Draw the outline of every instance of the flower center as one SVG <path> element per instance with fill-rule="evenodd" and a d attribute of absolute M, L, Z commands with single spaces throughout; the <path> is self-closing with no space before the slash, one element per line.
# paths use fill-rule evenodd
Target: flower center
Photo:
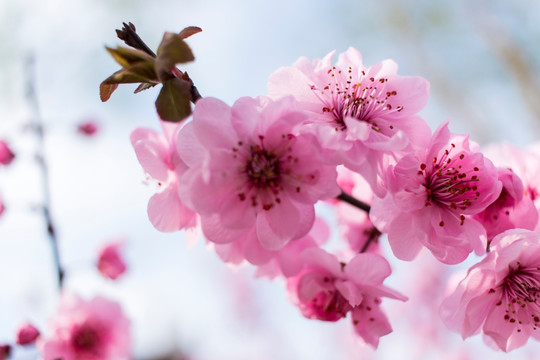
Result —
<path fill-rule="evenodd" d="M 238 187 L 238 200 L 243 201 L 249 199 L 253 207 L 257 207 L 261 206 L 263 210 L 269 210 L 281 202 L 280 194 L 284 189 L 284 184 L 290 182 L 294 173 L 293 167 L 298 164 L 299 159 L 293 155 L 293 145 L 295 141 L 295 136 L 288 134 L 281 135 L 281 141 L 275 148 L 269 149 L 264 145 L 264 136 L 259 136 L 260 144 L 245 145 L 241 140 L 237 144 L 232 150 L 233 158 L 239 160 L 239 169 L 240 183 Z M 296 188 L 297 193 L 301 191 L 301 187 L 299 184 Z"/>
<path fill-rule="evenodd" d="M 365 71 L 362 71 L 358 81 L 353 81 L 352 72 L 352 68 L 348 67 L 346 75 L 342 70 L 333 67 L 327 71 L 330 78 L 330 82 L 320 90 L 312 84 L 311 89 L 319 99 L 323 105 L 322 112 L 332 114 L 332 120 L 336 125 L 336 130 L 346 130 L 345 117 L 351 117 L 369 123 L 372 129 L 377 132 L 384 131 L 393 130 L 393 124 L 383 127 L 378 125 L 376 118 L 383 118 L 389 114 L 402 111 L 404 107 L 392 104 L 391 98 L 397 95 L 397 91 L 388 88 L 387 84 L 388 78 L 381 78 L 367 77 Z"/>
<path fill-rule="evenodd" d="M 249 179 L 254 186 L 258 188 L 275 187 L 280 178 L 280 163 L 277 155 L 258 146 L 251 146 L 251 156 L 248 160 L 245 171 Z"/>
<path fill-rule="evenodd" d="M 516 325 L 517 332 L 521 332 L 522 325 L 529 324 L 536 330 L 539 326 L 540 322 L 540 267 L 523 267 L 518 260 L 515 267 L 509 266 L 509 273 L 504 280 L 498 287 L 502 288 L 503 292 L 503 296 L 496 306 L 506 305 L 504 320 Z M 495 289 L 490 289 L 489 293 L 495 293 Z"/>
<path fill-rule="evenodd" d="M 87 324 L 84 324 L 76 330 L 72 338 L 72 344 L 75 349 L 82 351 L 89 351 L 94 350 L 99 341 L 99 336 L 95 329 Z"/>
<path fill-rule="evenodd" d="M 450 148 L 445 150 L 442 156 L 434 157 L 431 169 L 425 164 L 421 163 L 418 174 L 425 177 L 425 182 L 423 185 L 426 189 L 427 196 L 425 206 L 430 206 L 435 203 L 435 204 L 444 206 L 456 212 L 460 212 L 467 209 L 480 197 L 480 193 L 477 184 L 480 180 L 477 174 L 479 168 L 469 163 L 465 159 L 467 155 L 462 153 L 451 158 L 451 153 L 455 149 L 455 145 L 451 144 Z M 465 217 L 461 215 L 462 225 Z"/>
<path fill-rule="evenodd" d="M 519 262 L 516 268 L 511 270 L 508 276 L 506 277 L 504 285 L 507 295 L 511 298 L 515 299 L 519 303 L 533 303 L 537 304 L 537 302 L 540 298 L 540 282 L 538 278 L 539 273 L 537 268 L 533 270 L 522 268 Z"/>
<path fill-rule="evenodd" d="M 347 312 L 351 310 L 352 308 L 348 301 L 336 290 L 321 291 L 307 304 L 309 308 L 311 308 L 313 316 L 320 320 L 329 321 L 336 321 L 346 316 Z"/>

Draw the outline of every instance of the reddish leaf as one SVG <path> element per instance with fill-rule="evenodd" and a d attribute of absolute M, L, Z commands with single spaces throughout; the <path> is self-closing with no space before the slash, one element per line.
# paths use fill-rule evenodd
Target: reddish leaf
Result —
<path fill-rule="evenodd" d="M 178 122 L 188 117 L 191 113 L 191 107 L 190 103 L 191 99 L 191 84 L 182 79 L 174 78 L 164 82 L 155 104 L 158 114 L 163 121 Z"/>
<path fill-rule="evenodd" d="M 102 102 L 106 102 L 107 101 L 118 86 L 118 84 L 110 84 L 103 82 L 100 85 L 100 97 Z"/>
<path fill-rule="evenodd" d="M 140 83 L 153 82 L 157 83 L 158 81 L 154 68 L 153 64 L 149 63 L 138 63 L 127 68 L 117 71 L 103 82 L 109 84 L 132 83 Z"/>
<path fill-rule="evenodd" d="M 189 62 L 195 60 L 192 51 L 179 34 L 169 33 L 165 33 L 162 41 L 157 51 L 157 57 L 155 63 L 155 69 L 158 76 L 162 81 L 167 80 L 176 64 Z"/>
<path fill-rule="evenodd" d="M 179 36 L 183 39 L 185 39 L 193 35 L 202 31 L 202 29 L 198 27 L 194 26 L 189 26 L 180 31 Z"/>

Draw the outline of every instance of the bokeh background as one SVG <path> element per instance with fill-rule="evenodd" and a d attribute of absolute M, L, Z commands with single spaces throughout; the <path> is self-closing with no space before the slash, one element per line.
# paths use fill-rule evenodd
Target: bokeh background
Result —
<path fill-rule="evenodd" d="M 107 103 L 100 103 L 98 84 L 119 68 L 103 47 L 121 45 L 114 31 L 125 21 L 133 22 L 142 38 L 155 50 L 164 31 L 178 31 L 191 24 L 204 30 L 188 40 L 197 60 L 181 69 L 188 71 L 203 96 L 215 96 L 231 104 L 239 97 L 265 94 L 267 77 L 279 67 L 292 64 L 298 57 L 320 58 L 332 50 L 342 52 L 352 45 L 362 52 L 367 66 L 390 57 L 400 65 L 400 74 L 423 76 L 431 82 L 430 101 L 421 114 L 434 127 L 450 117 L 453 132 L 467 132 L 480 144 L 506 141 L 522 147 L 537 140 L 540 134 L 540 2 L 533 0 L 500 1 L 360 0 L 317 1 L 307 0 L 244 1 L 240 0 L 152 0 L 0 0 L 0 138 L 8 141 L 18 156 L 9 167 L 0 168 L 0 194 L 7 208 L 0 220 L 0 342 L 13 342 L 16 326 L 28 320 L 44 330 L 58 300 L 51 254 L 39 207 L 43 198 L 39 172 L 35 161 L 36 139 L 27 126 L 35 116 L 25 91 L 29 77 L 35 86 L 46 136 L 46 154 L 51 176 L 51 205 L 60 243 L 61 257 L 67 271 L 66 289 L 88 298 L 100 293 L 121 303 L 132 321 L 133 349 L 135 359 L 431 359 L 464 359 L 468 358 L 513 359 L 534 358 L 540 346 L 532 341 L 524 348 L 506 355 L 487 348 L 479 336 L 462 342 L 459 336 L 445 330 L 428 306 L 413 299 L 406 304 L 384 301 L 395 332 L 383 338 L 376 353 L 356 341 L 348 320 L 333 324 L 306 320 L 288 301 L 282 282 L 253 279 L 251 269 L 230 269 L 200 241 L 190 250 L 182 233 L 164 234 L 153 229 L 146 216 L 146 203 L 156 187 L 147 183 L 129 142 L 129 132 L 136 127 L 160 128 L 154 106 L 157 88 L 133 96 L 134 86 L 122 85 Z M 407 264 L 390 257 L 395 274 L 387 283 L 412 297 L 415 292 L 433 291 L 433 299 L 442 293 L 441 279 L 429 277 L 430 258 Z M 105 281 L 95 270 L 96 252 L 103 243 L 123 238 L 130 272 L 117 282 Z M 92 139 L 76 134 L 77 123 L 92 119 L 100 125 L 100 132 Z M 36 349 L 14 348 L 14 359 L 35 359 Z M 335 225 L 332 214 L 322 207 L 326 220 Z M 28 58 L 34 59 L 33 73 L 28 65 Z M 340 234 L 333 225 L 333 237 Z"/>

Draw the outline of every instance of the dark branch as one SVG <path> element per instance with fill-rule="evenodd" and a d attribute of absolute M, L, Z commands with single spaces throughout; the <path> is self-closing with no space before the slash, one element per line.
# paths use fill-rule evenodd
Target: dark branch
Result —
<path fill-rule="evenodd" d="M 35 86 L 34 61 L 33 57 L 29 57 L 26 62 L 25 73 L 27 77 L 26 82 L 26 98 L 32 110 L 33 118 L 31 127 L 35 132 L 37 138 L 38 144 L 36 151 L 36 160 L 40 170 L 41 176 L 43 199 L 42 212 L 45 222 L 47 234 L 49 238 L 52 250 L 54 263 L 56 268 L 58 284 L 59 288 L 62 288 L 64 276 L 64 271 L 61 265 L 57 238 L 54 225 L 51 214 L 50 184 L 49 177 L 48 167 L 45 154 L 45 140 L 42 121 L 40 115 L 39 106 Z"/>
<path fill-rule="evenodd" d="M 338 199 L 358 208 L 359 209 L 364 211 L 369 214 L 370 209 L 370 205 L 367 204 L 342 191 L 341 194 L 336 197 L 336 199 Z"/>
<path fill-rule="evenodd" d="M 191 84 L 191 88 L 190 93 L 191 91 L 192 102 L 194 103 L 202 97 L 199 92 L 192 80 L 189 76 L 187 72 L 184 72 L 182 78 L 187 81 Z"/>
<path fill-rule="evenodd" d="M 362 253 L 366 252 L 372 242 L 377 242 L 379 238 L 382 234 L 377 228 L 373 227 L 371 229 L 367 230 L 368 234 L 368 238 L 360 251 L 360 253 Z"/>

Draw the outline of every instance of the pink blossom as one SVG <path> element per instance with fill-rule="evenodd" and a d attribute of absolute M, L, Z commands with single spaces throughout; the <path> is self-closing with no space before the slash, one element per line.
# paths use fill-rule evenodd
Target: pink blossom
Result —
<path fill-rule="evenodd" d="M 500 196 L 502 184 L 497 178 L 497 171 L 491 162 L 480 153 L 472 150 L 467 136 L 451 134 L 445 121 L 435 132 L 424 150 L 409 154 L 400 159 L 396 166 L 390 168 L 387 174 L 388 194 L 384 199 L 375 198 L 371 207 L 370 218 L 379 230 L 388 234 L 388 239 L 395 256 L 403 260 L 413 260 L 423 246 L 429 249 L 438 260 L 447 264 L 455 264 L 463 261 L 473 249 L 477 255 L 485 254 L 487 243 L 486 232 L 482 225 L 470 216 L 482 211 Z"/>
<path fill-rule="evenodd" d="M 313 227 L 307 235 L 301 238 L 290 242 L 280 249 L 272 252 L 272 256 L 269 262 L 258 266 L 255 276 L 262 277 L 273 278 L 277 276 L 282 276 L 286 278 L 295 276 L 302 270 L 303 264 L 300 258 L 300 254 L 305 250 L 309 248 L 315 248 L 323 245 L 328 241 L 330 234 L 330 229 L 324 220 L 320 218 L 316 218 Z"/>
<path fill-rule="evenodd" d="M 253 265 L 257 266 L 256 276 L 269 278 L 271 279 L 280 276 L 288 277 L 297 274 L 302 267 L 302 263 L 298 260 L 298 255 L 306 248 L 319 246 L 326 241 L 329 234 L 327 227 L 320 219 L 316 219 L 310 233 L 298 239 L 289 242 L 279 250 L 269 250 L 263 247 L 258 240 L 256 234 L 256 229 L 250 228 L 242 233 L 235 236 L 234 241 L 221 244 L 217 243 L 211 243 L 219 257 L 224 261 L 230 264 L 238 265 L 242 264 L 246 261 Z"/>
<path fill-rule="evenodd" d="M 339 55 L 336 64 L 332 66 L 332 59 L 336 52 L 331 52 L 322 59 L 311 62 L 306 58 L 302 57 L 291 67 L 280 68 L 270 76 L 268 84 L 269 95 L 274 98 L 293 95 L 304 109 L 311 113 L 310 120 L 324 147 L 336 151 L 336 160 L 353 170 L 361 173 L 380 196 L 384 194 L 381 174 L 387 164 L 384 157 L 398 151 L 414 147 L 417 139 L 429 136 L 429 126 L 415 114 L 424 107 L 427 102 L 430 84 L 423 78 L 401 76 L 397 74 L 397 64 L 391 60 L 386 60 L 369 67 L 362 65 L 362 55 L 352 47 Z"/>
<path fill-rule="evenodd" d="M 302 133 L 298 126 L 304 122 L 306 115 L 294 109 L 295 105 L 291 98 L 272 103 L 269 99 L 240 98 L 231 108 L 218 99 L 205 98 L 198 101 L 195 107 L 192 122 L 187 124 L 179 134 L 178 143 L 179 153 L 190 169 L 183 174 L 179 194 L 200 214 L 203 233 L 211 241 L 219 244 L 234 241 L 243 236 L 255 237 L 262 247 L 269 250 L 280 249 L 291 240 L 304 236 L 310 229 L 314 220 L 314 202 L 338 196 L 339 192 L 336 182 L 336 167 L 326 164 L 325 155 L 316 139 L 311 133 Z"/>
<path fill-rule="evenodd" d="M 300 256 L 304 263 L 304 269 L 297 275 L 288 279 L 287 286 L 292 302 L 297 305 L 304 316 L 308 318 L 326 321 L 336 321 L 347 316 L 347 312 L 352 312 L 353 324 L 358 335 L 367 343 L 376 348 L 380 337 L 391 332 L 391 328 L 386 317 L 379 307 L 382 296 L 402 300 L 407 300 L 404 296 L 382 284 L 385 278 L 391 274 L 390 266 L 382 256 L 372 253 L 364 253 L 358 254 L 346 264 L 340 263 L 336 256 L 328 253 L 319 248 L 307 248 Z"/>
<path fill-rule="evenodd" d="M 507 143 L 501 144 L 493 144 L 484 148 L 483 151 L 486 156 L 489 156 L 497 166 L 505 167 L 511 169 L 521 180 L 523 184 L 524 192 L 525 197 L 529 198 L 534 204 L 537 210 L 540 210 L 540 148 L 538 144 L 531 145 L 524 149 L 513 146 Z M 536 226 L 535 231 L 540 232 L 540 222 Z"/>
<path fill-rule="evenodd" d="M 131 133 L 130 138 L 140 164 L 150 177 L 156 180 L 158 187 L 162 190 L 150 198 L 148 205 L 148 215 L 152 224 L 158 231 L 171 232 L 186 228 L 194 228 L 197 224 L 197 214 L 186 206 L 178 193 L 178 186 L 179 178 L 187 168 L 185 164 L 180 158 L 176 149 L 176 136 L 182 125 L 162 122 L 164 135 L 150 129 L 137 128 Z"/>
<path fill-rule="evenodd" d="M 11 149 L 5 141 L 1 140 L 0 141 L 0 164 L 3 165 L 9 165 L 15 157 L 15 155 L 12 151 Z"/>
<path fill-rule="evenodd" d="M 4 204 L 1 195 L 0 198 L 0 216 L 4 213 L 5 209 L 5 205 Z"/>
<path fill-rule="evenodd" d="M 110 279 L 115 280 L 126 271 L 126 265 L 120 252 L 120 248 L 124 243 L 121 241 L 118 241 L 107 244 L 99 250 L 98 257 L 98 262 L 97 266 L 100 273 L 105 277 Z"/>
<path fill-rule="evenodd" d="M 64 294 L 58 311 L 51 321 L 49 335 L 40 341 L 40 346 L 44 360 L 53 360 L 61 358 L 63 360 L 121 360 L 130 359 L 130 347 L 129 320 L 125 317 L 119 304 L 101 297 L 96 297 L 88 302 L 76 296 Z"/>
<path fill-rule="evenodd" d="M 2 345 L 0 345 L 0 360 L 3 360 L 8 359 L 11 354 L 11 346 L 6 344 Z"/>
<path fill-rule="evenodd" d="M 538 328 L 540 324 L 540 234 L 522 229 L 507 230 L 493 239 L 490 252 L 482 261 L 470 268 L 466 276 L 451 295 L 445 299 L 441 307 L 441 316 L 448 327 L 459 332 L 464 339 L 481 331 L 490 342 L 503 351 L 510 351 L 524 345 L 530 336 L 540 339 Z"/>
<path fill-rule="evenodd" d="M 90 137 L 95 136 L 99 129 L 97 122 L 91 120 L 80 123 L 77 127 L 77 131 L 81 134 Z"/>
<path fill-rule="evenodd" d="M 500 168 L 498 171 L 498 177 L 501 182 L 503 187 L 498 199 L 491 204 L 482 212 L 473 216 L 473 218 L 479 221 L 486 229 L 489 241 L 496 235 L 510 229 L 519 228 L 530 230 L 534 230 L 538 221 L 538 213 L 532 201 L 529 197 L 524 196 L 525 193 L 523 185 L 520 179 L 512 170 L 505 168 Z"/>
<path fill-rule="evenodd" d="M 16 343 L 19 345 L 28 345 L 33 344 L 40 335 L 40 333 L 38 329 L 31 324 L 30 323 L 26 323 L 22 325 L 21 325 L 17 331 L 16 339 Z"/>

